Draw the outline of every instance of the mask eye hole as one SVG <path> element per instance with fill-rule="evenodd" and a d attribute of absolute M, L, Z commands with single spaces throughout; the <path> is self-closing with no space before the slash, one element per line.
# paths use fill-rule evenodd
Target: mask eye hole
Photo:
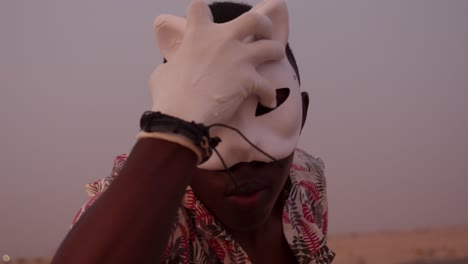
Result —
<path fill-rule="evenodd" d="M 277 108 L 286 101 L 289 96 L 290 92 L 290 89 L 288 88 L 278 88 L 280 89 L 276 89 L 276 94 L 277 106 L 274 108 L 268 108 L 263 106 L 259 104 L 257 106 L 255 116 L 259 116 L 264 115 L 272 111 Z"/>

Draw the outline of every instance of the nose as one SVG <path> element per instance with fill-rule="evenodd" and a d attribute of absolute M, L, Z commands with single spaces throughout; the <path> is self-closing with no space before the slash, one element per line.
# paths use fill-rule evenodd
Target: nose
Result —
<path fill-rule="evenodd" d="M 253 147 L 249 144 L 246 142 L 232 142 L 234 143 L 226 144 L 221 151 L 230 157 L 228 167 L 231 168 L 235 167 L 237 164 L 246 163 L 253 161 L 254 159 Z"/>
<path fill-rule="evenodd" d="M 257 155 L 258 151 L 247 142 L 244 140 L 234 140 L 228 135 L 224 136 L 226 137 L 221 137 L 221 143 L 216 147 L 216 151 L 209 160 L 199 166 L 199 168 L 209 170 L 223 170 L 233 168 L 239 165 L 236 164 L 251 162 L 255 160 Z M 256 140 L 250 143 L 255 144 Z"/>

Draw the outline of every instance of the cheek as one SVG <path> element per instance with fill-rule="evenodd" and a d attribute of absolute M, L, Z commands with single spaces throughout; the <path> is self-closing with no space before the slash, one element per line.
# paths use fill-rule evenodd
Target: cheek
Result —
<path fill-rule="evenodd" d="M 283 160 L 281 171 L 281 176 L 283 176 L 279 179 L 278 180 L 279 189 L 281 190 L 283 188 L 286 181 L 289 177 L 290 170 L 293 159 L 294 153 L 290 155 L 290 156 Z"/>

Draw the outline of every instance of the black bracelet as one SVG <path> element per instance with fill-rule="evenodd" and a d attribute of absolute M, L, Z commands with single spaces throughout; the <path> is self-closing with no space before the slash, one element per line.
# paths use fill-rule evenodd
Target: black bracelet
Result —
<path fill-rule="evenodd" d="M 190 122 L 159 112 L 145 111 L 140 120 L 140 127 L 142 131 L 149 132 L 158 132 L 176 134 L 182 135 L 192 141 L 202 154 L 202 162 L 205 162 L 212 155 L 212 151 L 222 140 L 218 137 L 211 138 L 209 134 L 209 127 L 199 123 Z"/>

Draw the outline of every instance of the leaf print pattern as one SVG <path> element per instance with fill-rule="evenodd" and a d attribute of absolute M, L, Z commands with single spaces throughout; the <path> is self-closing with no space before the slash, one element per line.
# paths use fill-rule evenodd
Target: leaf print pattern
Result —
<path fill-rule="evenodd" d="M 324 175 L 324 164 L 322 160 L 314 157 L 302 150 L 296 149 L 293 162 L 290 171 L 290 176 L 283 190 L 284 207 L 282 217 L 284 235 L 299 264 L 331 264 L 336 254 L 326 246 L 326 237 L 328 226 L 328 203 L 326 193 L 326 181 Z M 219 263 L 244 264 L 251 263 L 249 257 L 241 247 L 195 195 L 189 185 L 186 190 L 182 203 L 178 210 L 169 240 L 164 255 L 163 263 L 188 263 L 211 264 Z M 121 155 L 116 158 L 110 176 L 86 185 L 86 189 L 89 199 L 80 209 L 74 219 L 73 224 L 77 222 L 82 215 L 109 186 L 122 170 L 128 155 Z"/>

